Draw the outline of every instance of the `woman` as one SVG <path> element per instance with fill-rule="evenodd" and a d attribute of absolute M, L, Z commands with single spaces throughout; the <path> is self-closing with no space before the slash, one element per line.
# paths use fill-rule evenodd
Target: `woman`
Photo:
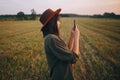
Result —
<path fill-rule="evenodd" d="M 76 61 L 78 57 L 79 53 L 79 30 L 76 28 L 74 31 L 72 28 L 71 33 L 71 34 L 68 46 L 64 43 L 64 41 L 60 38 L 59 33 L 60 22 L 59 21 L 60 17 L 59 14 L 61 10 L 62 9 L 59 9 L 55 11 L 54 11 L 50 9 L 46 9 L 48 10 L 44 11 L 40 18 L 40 22 L 44 25 L 43 26 L 41 30 L 43 34 L 44 39 L 44 43 L 45 51 L 48 63 L 49 68 L 50 70 L 50 74 L 51 80 L 74 80 L 73 77 L 72 73 L 72 69 L 71 64 L 74 64 Z"/>

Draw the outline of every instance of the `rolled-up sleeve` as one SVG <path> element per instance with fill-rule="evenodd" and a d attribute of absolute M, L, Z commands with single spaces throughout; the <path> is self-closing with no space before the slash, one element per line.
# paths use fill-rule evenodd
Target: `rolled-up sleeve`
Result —
<path fill-rule="evenodd" d="M 72 64 L 76 62 L 78 58 L 78 55 L 77 55 L 73 52 L 69 50 L 63 41 L 58 38 L 50 38 L 47 44 L 48 44 L 49 49 L 53 55 L 54 54 L 59 60 L 64 61 L 69 63 L 73 63 Z"/>

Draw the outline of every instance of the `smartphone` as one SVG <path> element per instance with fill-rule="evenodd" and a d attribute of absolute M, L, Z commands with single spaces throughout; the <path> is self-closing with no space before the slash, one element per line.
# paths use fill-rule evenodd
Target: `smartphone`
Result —
<path fill-rule="evenodd" d="M 74 26 L 73 28 L 75 31 L 76 27 L 76 23 L 74 19 Z"/>

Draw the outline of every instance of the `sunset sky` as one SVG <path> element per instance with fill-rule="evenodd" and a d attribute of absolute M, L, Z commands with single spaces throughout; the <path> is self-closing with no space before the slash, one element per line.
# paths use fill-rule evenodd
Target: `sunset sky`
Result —
<path fill-rule="evenodd" d="M 3 14 L 16 14 L 20 11 L 22 11 L 26 14 L 30 14 L 31 13 L 31 9 L 33 9 L 34 8 L 37 13 L 37 14 L 41 13 L 48 8 L 50 8 L 54 10 L 59 9 L 57 8 L 62 8 L 62 12 L 60 13 L 75 13 L 83 15 L 88 15 L 99 14 L 103 14 L 105 12 L 113 12 L 117 14 L 120 14 L 120 0 L 0 0 L 0 15 Z"/>

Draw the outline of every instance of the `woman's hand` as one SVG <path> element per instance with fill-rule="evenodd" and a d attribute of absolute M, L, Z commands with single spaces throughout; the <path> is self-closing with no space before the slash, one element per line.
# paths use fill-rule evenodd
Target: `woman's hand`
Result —
<path fill-rule="evenodd" d="M 74 29 L 72 28 L 70 37 L 68 45 L 69 49 L 78 55 L 79 55 L 79 39 L 80 33 L 76 25 L 76 29 Z"/>
<path fill-rule="evenodd" d="M 77 25 L 74 31 L 72 28 L 72 32 L 74 36 L 74 39 L 79 39 L 80 32 L 79 31 Z"/>
<path fill-rule="evenodd" d="M 70 50 L 71 52 L 73 50 L 74 38 L 74 32 L 72 28 L 69 40 L 68 47 Z"/>
<path fill-rule="evenodd" d="M 79 39 L 80 33 L 77 27 L 77 25 L 75 29 L 76 30 L 72 29 L 72 34 L 74 37 L 73 52 L 75 52 L 78 56 L 79 54 Z"/>

